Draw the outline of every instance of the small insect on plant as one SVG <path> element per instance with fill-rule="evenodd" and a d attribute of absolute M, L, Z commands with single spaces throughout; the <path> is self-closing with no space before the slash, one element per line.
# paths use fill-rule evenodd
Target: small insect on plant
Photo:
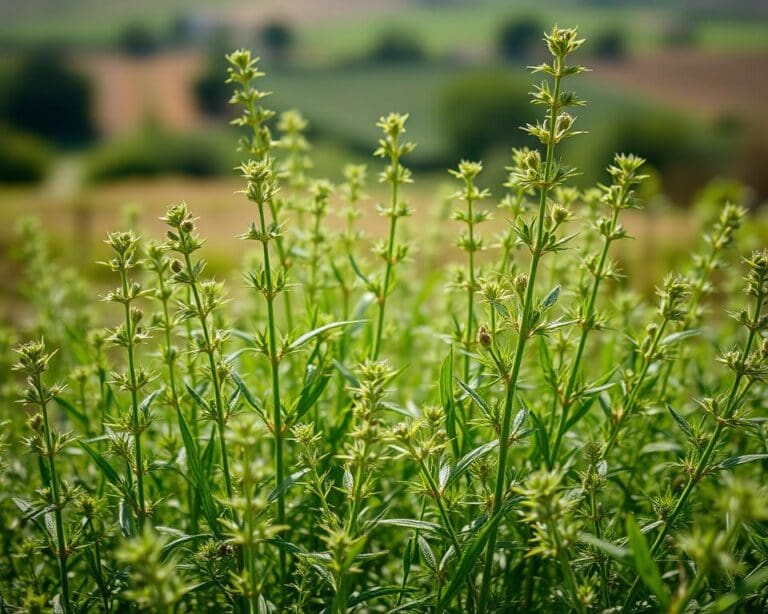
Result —
<path fill-rule="evenodd" d="M 426 234 L 415 251 L 406 240 L 415 233 L 408 115 L 393 113 L 376 122 L 382 134 L 370 166 L 347 165 L 340 186 L 313 175 L 306 119 L 297 111 L 274 114 L 257 60 L 245 49 L 227 56 L 236 126 L 241 127 L 242 236 L 255 250 L 227 284 L 209 275 L 204 230 L 216 221 L 199 219 L 184 201 L 168 205 L 165 236 L 149 238 L 130 226 L 108 234 L 106 266 L 115 289 L 101 293 L 52 258 L 39 224 L 25 221 L 19 236 L 29 317 L 25 324 L 0 330 L 0 527 L 0 611 L 5 612 L 429 612 L 755 612 L 768 610 L 768 443 L 765 416 L 768 394 L 768 249 L 744 252 L 738 237 L 747 212 L 726 203 L 708 224 L 689 266 L 657 279 L 656 296 L 634 295 L 615 248 L 631 241 L 622 223 L 629 209 L 638 209 L 647 164 L 627 151 L 606 162 L 606 182 L 584 191 L 572 183 L 578 171 L 563 159 L 565 141 L 590 138 L 580 133 L 573 110 L 585 104 L 573 90 L 583 69 L 572 58 L 584 42 L 574 29 L 553 28 L 544 38 L 549 60 L 531 69 L 540 80 L 531 97 L 541 119 L 526 126 L 530 148 L 513 149 L 503 186 L 487 186 L 481 161 L 460 160 L 445 178 L 457 187 L 445 232 L 456 232 L 460 255 L 443 277 L 449 293 L 427 281 L 420 265 Z M 381 195 L 379 233 L 364 234 L 357 218 L 373 214 L 368 191 Z M 488 239 L 493 217 L 510 229 L 497 243 Z"/>

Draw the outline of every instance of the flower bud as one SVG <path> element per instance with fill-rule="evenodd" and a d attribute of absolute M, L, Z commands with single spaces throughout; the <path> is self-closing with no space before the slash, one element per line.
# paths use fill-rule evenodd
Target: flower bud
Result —
<path fill-rule="evenodd" d="M 521 294 L 525 292 L 527 288 L 528 282 L 528 277 L 525 273 L 521 273 L 515 277 L 514 286 L 516 291 Z"/>
<path fill-rule="evenodd" d="M 482 325 L 478 328 L 477 336 L 477 340 L 480 345 L 486 349 L 490 348 L 492 344 L 492 337 L 489 331 L 486 326 Z"/>
<path fill-rule="evenodd" d="M 28 421 L 28 425 L 32 431 L 37 432 L 41 432 L 43 425 L 43 417 L 39 412 L 30 417 Z"/>

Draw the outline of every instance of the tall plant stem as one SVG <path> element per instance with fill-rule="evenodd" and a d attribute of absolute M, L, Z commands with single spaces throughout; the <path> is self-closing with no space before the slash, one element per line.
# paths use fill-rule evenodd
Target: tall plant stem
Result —
<path fill-rule="evenodd" d="M 192 281 L 190 286 L 200 322 L 211 374 L 211 380 L 214 390 L 214 398 L 216 409 L 216 419 L 219 443 L 222 460 L 222 467 L 227 495 L 230 502 L 233 498 L 233 490 L 229 467 L 229 462 L 225 431 L 225 418 L 224 407 L 221 392 L 221 384 L 216 365 L 214 350 L 211 346 L 210 334 L 206 315 L 203 308 L 194 274 L 194 269 L 189 254 L 185 252 L 184 257 L 187 274 Z"/>
<path fill-rule="evenodd" d="M 547 201 L 550 189 L 550 177 L 554 162 L 555 130 L 560 93 L 561 73 L 561 58 L 555 58 L 555 73 L 553 88 L 553 102 L 550 108 L 549 119 L 549 135 L 546 152 L 543 183 L 541 187 L 537 220 L 536 242 L 532 253 L 522 314 L 520 320 L 519 332 L 511 372 L 507 375 L 505 401 L 499 443 L 498 465 L 492 510 L 492 516 L 497 514 L 501 508 L 503 495 L 506 489 L 506 466 L 509 447 L 509 439 L 514 401 L 526 342 L 530 331 L 528 330 L 533 306 L 535 281 L 539 263 L 542 253 L 542 243 Z M 496 542 L 499 525 L 494 525 L 489 533 L 486 549 L 484 568 L 479 600 L 479 612 L 483 614 L 487 611 Z"/>
<path fill-rule="evenodd" d="M 731 418 L 738 407 L 739 390 L 744 376 L 743 371 L 737 371 L 728 395 L 723 414 L 718 420 L 713 433 L 701 455 L 694 471 L 690 476 L 684 488 L 671 511 L 663 523 L 657 535 L 650 548 L 650 553 L 653 557 L 659 550 L 665 538 L 683 510 L 696 485 L 703 477 L 722 436 L 727 421 Z M 741 353 L 739 362 L 743 363 L 749 355 L 757 335 L 756 322 L 760 317 L 765 297 L 762 292 L 758 290 L 753 321 L 744 347 Z M 636 579 L 631 587 L 624 604 L 624 612 L 629 606 L 638 586 L 638 579 Z"/>
<path fill-rule="evenodd" d="M 392 200 L 390 228 L 387 249 L 387 258 L 385 266 L 385 272 L 381 294 L 378 298 L 379 309 L 375 336 L 371 354 L 371 360 L 377 360 L 379 355 L 384 324 L 386 303 L 392 271 L 396 233 L 397 219 L 396 210 L 398 198 L 398 189 L 399 183 L 396 176 L 392 184 Z M 392 166 L 397 169 L 399 162 L 398 157 L 393 157 L 392 162 Z"/>
<path fill-rule="evenodd" d="M 468 234 L 469 240 L 468 267 L 469 279 L 467 292 L 468 296 L 466 331 L 466 353 L 464 359 L 464 382 L 470 382 L 470 352 L 473 340 L 474 308 L 474 294 L 476 289 L 474 247 L 474 221 L 473 198 L 467 198 L 468 216 Z"/>
<path fill-rule="evenodd" d="M 265 239 L 262 243 L 262 248 L 266 281 L 266 291 L 265 295 L 267 310 L 269 357 L 272 385 L 273 413 L 274 455 L 275 486 L 278 490 L 277 506 L 278 508 L 277 521 L 279 525 L 285 525 L 285 495 L 279 487 L 284 479 L 284 453 L 279 371 L 279 358 L 277 350 L 276 327 L 274 307 L 274 293 L 269 249 L 268 243 Z M 257 203 L 260 227 L 262 236 L 267 236 L 267 228 L 264 210 L 264 203 Z M 280 574 L 281 582 L 285 582 L 286 572 L 286 558 L 284 550 L 280 548 L 279 553 Z"/>
<path fill-rule="evenodd" d="M 132 416 L 132 427 L 134 438 L 134 445 L 136 481 L 138 509 L 138 519 L 140 528 L 144 527 L 146 512 L 143 478 L 144 471 L 141 444 L 141 432 L 139 422 L 139 413 L 134 344 L 134 327 L 129 303 L 126 299 L 124 304 L 127 338 L 127 349 L 129 373 L 131 388 Z M 121 278 L 123 297 L 129 297 L 129 292 L 127 274 L 124 267 L 121 271 Z"/>
<path fill-rule="evenodd" d="M 58 563 L 63 609 L 68 614 L 72 611 L 67 566 L 68 552 L 66 538 L 64 531 L 59 484 L 54 458 L 54 445 L 48 416 L 46 396 L 40 375 L 36 374 L 34 378 L 34 385 L 41 403 L 41 408 L 47 452 L 49 479 L 54 510 L 54 515 L 56 531 L 57 549 L 56 556 Z"/>
<path fill-rule="evenodd" d="M 586 313 L 583 315 L 582 330 L 570 373 L 562 399 L 562 407 L 560 419 L 555 439 L 550 456 L 550 469 L 556 463 L 560 446 L 567 427 L 569 412 L 574 400 L 573 395 L 579 375 L 582 360 L 586 345 L 587 338 L 592 327 L 600 284 L 604 274 L 609 249 L 612 241 L 611 237 L 617 226 L 620 208 L 614 207 L 612 214 L 608 233 L 604 240 L 586 309 Z"/>
<path fill-rule="evenodd" d="M 612 426 L 607 443 L 601 457 L 606 458 L 609 456 L 616 444 L 619 432 L 629 416 L 633 413 L 637 406 L 638 402 L 639 393 L 652 362 L 650 358 L 644 360 L 643 365 L 639 373 L 636 383 L 625 400 L 622 407 L 622 413 Z M 654 336 L 651 345 L 648 355 L 651 356 L 655 354 L 663 337 L 664 332 L 669 320 L 663 319 Z"/>

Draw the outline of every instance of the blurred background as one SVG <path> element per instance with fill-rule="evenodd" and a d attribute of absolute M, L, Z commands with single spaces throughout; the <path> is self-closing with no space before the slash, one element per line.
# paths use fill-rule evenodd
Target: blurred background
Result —
<path fill-rule="evenodd" d="M 0 208 L 4 221 L 0 226 L 0 301 L 13 302 L 15 222 L 25 215 L 39 215 L 52 236 L 55 253 L 71 263 L 88 269 L 99 254 L 103 233 L 119 227 L 125 215 L 136 215 L 150 232 L 161 230 L 154 221 L 171 202 L 188 201 L 210 241 L 208 257 L 221 270 L 241 257 L 241 243 L 231 238 L 244 230 L 252 212 L 238 194 L 236 133 L 230 128 L 224 54 L 239 45 L 255 49 L 268 76 L 259 86 L 274 92 L 268 104 L 278 110 L 298 107 L 309 120 L 315 167 L 311 174 L 340 182 L 343 163 L 368 161 L 372 176 L 381 164 L 370 157 L 377 139 L 376 119 L 389 111 L 410 112 L 409 136 L 419 144 L 410 161 L 417 179 L 409 194 L 420 217 L 440 208 L 449 178 L 445 171 L 463 157 L 486 160 L 485 182 L 499 198 L 511 147 L 532 143 L 518 128 L 534 118 L 527 96 L 534 79 L 524 68 L 545 58 L 542 32 L 553 25 L 577 26 L 588 41 L 578 59 L 592 71 L 572 83 L 589 105 L 579 113 L 579 126 L 591 134 L 569 142 L 562 156 L 583 172 L 578 181 L 585 186 L 601 179 L 614 151 L 634 152 L 647 158 L 653 174 L 647 192 L 652 209 L 634 225 L 638 261 L 651 252 L 682 259 L 699 234 L 701 216 L 729 198 L 753 209 L 750 231 L 763 244 L 768 191 L 768 4 L 763 0 L 419 0 L 25 0 L 0 0 Z M 376 224 L 372 210 L 363 223 Z"/>

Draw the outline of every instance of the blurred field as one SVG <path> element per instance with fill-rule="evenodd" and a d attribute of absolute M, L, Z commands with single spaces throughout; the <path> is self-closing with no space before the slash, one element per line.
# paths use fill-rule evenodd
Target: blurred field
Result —
<path fill-rule="evenodd" d="M 246 253 L 255 249 L 253 244 L 238 239 L 254 218 L 254 208 L 237 192 L 242 186 L 238 178 L 200 179 L 165 177 L 159 179 L 118 181 L 92 187 L 86 193 L 65 195 L 52 193 L 49 188 L 1 188 L 0 200 L 11 220 L 38 215 L 52 240 L 53 249 L 62 261 L 95 278 L 103 277 L 107 272 L 95 262 L 107 256 L 108 248 L 102 243 L 107 232 L 125 228 L 127 216 L 137 215 L 139 231 L 148 238 L 162 239 L 166 227 L 158 220 L 170 204 L 185 200 L 200 219 L 199 226 L 206 239 L 205 254 L 215 275 L 234 276 L 233 287 L 239 289 L 243 286 L 236 269 Z M 686 269 L 689 265 L 689 253 L 701 239 L 702 221 L 688 213 L 651 203 L 649 211 L 626 211 L 625 226 L 634 239 L 623 244 L 617 255 L 639 291 L 650 292 L 660 280 L 665 266 Z M 406 189 L 406 197 L 416 213 L 401 225 L 414 244 L 412 267 L 429 271 L 463 256 L 452 247 L 458 235 L 460 225 L 446 218 L 452 203 L 447 197 L 456 187 L 444 176 L 428 174 Z M 0 318 L 11 316 L 11 305 L 17 304 L 13 281 L 17 276 L 17 265 L 7 258 L 13 251 L 14 229 L 11 224 L 0 227 L 0 273 L 5 281 L 0 299 Z M 371 241 L 386 234 L 386 220 L 375 213 L 374 204 L 386 193 L 374 183 L 361 207 L 363 214 L 357 225 Z M 759 246 L 768 231 L 768 211 L 753 216 L 743 234 L 744 245 Z M 493 220 L 483 227 L 483 233 L 490 246 L 494 243 L 493 237 L 507 228 L 508 223 L 498 211 Z M 330 228 L 342 229 L 342 222 L 331 210 Z M 496 250 L 490 249 L 481 258 L 496 258 Z M 494 199 L 488 206 L 496 207 Z"/>

